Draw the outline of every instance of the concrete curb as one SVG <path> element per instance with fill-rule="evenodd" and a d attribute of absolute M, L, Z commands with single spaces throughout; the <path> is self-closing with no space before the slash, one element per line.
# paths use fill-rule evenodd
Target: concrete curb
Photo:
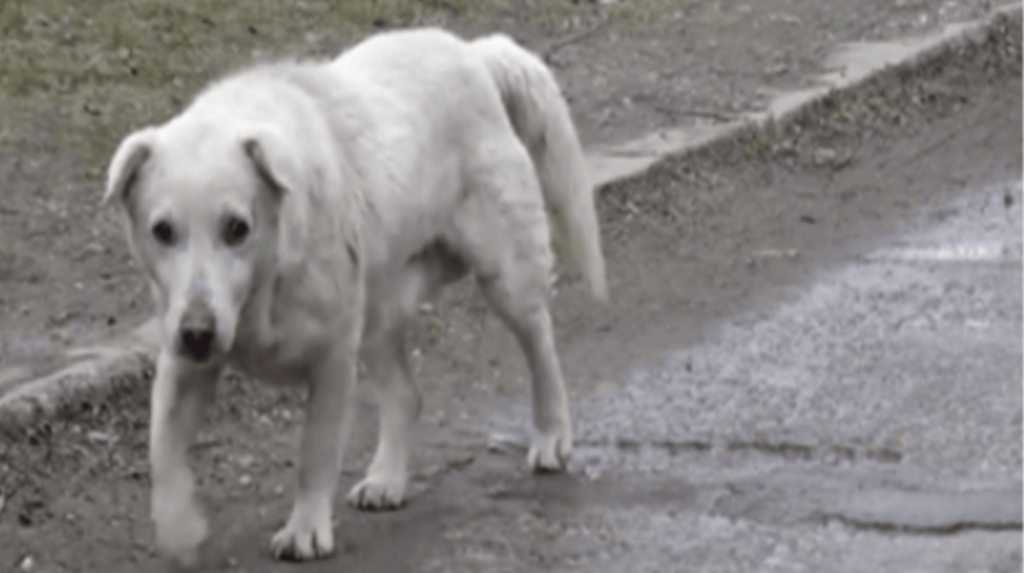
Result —
<path fill-rule="evenodd" d="M 1022 5 L 1018 3 L 995 8 L 986 19 L 946 25 L 941 31 L 923 37 L 897 41 L 841 44 L 825 63 L 830 72 L 817 78 L 818 85 L 805 89 L 779 94 L 765 112 L 755 113 L 734 121 L 713 125 L 665 129 L 626 143 L 594 147 L 587 155 L 596 188 L 640 176 L 668 157 L 681 157 L 732 138 L 793 120 L 827 97 L 854 90 L 885 73 L 895 69 L 910 69 L 921 66 L 961 46 L 984 41 L 988 34 L 1005 18 L 1021 20 Z"/>
<path fill-rule="evenodd" d="M 97 403 L 116 393 L 128 390 L 152 379 L 158 345 L 157 322 L 151 319 L 125 336 L 100 344 L 73 349 L 65 353 L 63 365 L 51 373 L 39 377 L 27 376 L 16 368 L 0 377 L 15 388 L 0 397 L 0 430 L 23 426 L 58 415 L 86 402 Z"/>
<path fill-rule="evenodd" d="M 827 62 L 831 72 L 818 78 L 818 85 L 809 89 L 782 94 L 775 99 L 766 111 L 724 124 L 663 130 L 623 144 L 596 147 L 586 154 L 597 189 L 618 182 L 642 176 L 666 158 L 684 156 L 731 139 L 795 119 L 826 97 L 853 90 L 893 69 L 908 69 L 923 65 L 959 47 L 984 41 L 988 34 L 1006 18 L 1021 20 L 1022 6 L 1018 3 L 997 8 L 987 19 L 949 25 L 935 34 L 907 41 L 843 44 Z M 22 427 L 61 414 L 86 402 L 97 403 L 119 393 L 137 389 L 152 379 L 158 343 L 157 323 L 152 318 L 126 336 L 97 345 L 76 349 L 66 353 L 61 367 L 39 378 L 26 370 L 13 369 L 0 373 L 0 392 L 5 387 L 14 388 L 0 395 L 0 430 Z"/>

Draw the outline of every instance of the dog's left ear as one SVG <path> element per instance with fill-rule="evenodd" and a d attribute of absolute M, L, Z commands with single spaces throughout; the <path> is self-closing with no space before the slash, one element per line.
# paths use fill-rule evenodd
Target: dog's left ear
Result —
<path fill-rule="evenodd" d="M 285 265 L 299 261 L 305 249 L 308 210 L 306 205 L 307 193 L 304 187 L 310 183 L 305 176 L 302 165 L 289 146 L 284 145 L 283 139 L 278 133 L 268 130 L 263 130 L 243 138 L 242 143 L 244 151 L 260 178 L 271 190 L 279 208 L 278 215 L 279 243 L 278 252 L 279 262 Z"/>
<path fill-rule="evenodd" d="M 107 186 L 100 204 L 105 206 L 115 199 L 120 200 L 125 207 L 128 203 L 133 186 L 137 179 L 140 168 L 148 160 L 152 153 L 156 132 L 154 128 L 145 128 L 131 134 L 122 141 L 115 153 L 108 168 Z"/>
<path fill-rule="evenodd" d="M 275 193 L 279 194 L 278 199 L 282 199 L 284 194 L 294 191 L 300 183 L 296 165 L 279 147 L 277 137 L 271 133 L 259 133 L 245 138 L 242 143 L 244 151 L 253 164 L 259 176 Z"/>

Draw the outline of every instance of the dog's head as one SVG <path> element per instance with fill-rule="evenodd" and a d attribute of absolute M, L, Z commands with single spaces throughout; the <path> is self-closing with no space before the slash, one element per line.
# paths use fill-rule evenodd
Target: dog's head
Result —
<path fill-rule="evenodd" d="M 110 164 L 104 203 L 120 203 L 132 252 L 149 277 L 161 317 L 164 340 L 182 357 L 201 364 L 231 351 L 240 317 L 257 284 L 276 269 L 280 259 L 296 248 L 295 230 L 301 231 L 301 223 L 284 221 L 281 215 L 288 196 L 300 185 L 302 172 L 281 135 L 271 128 L 227 129 L 213 121 L 187 121 L 180 119 L 159 127 L 145 128 L 130 135 L 122 141 Z"/>

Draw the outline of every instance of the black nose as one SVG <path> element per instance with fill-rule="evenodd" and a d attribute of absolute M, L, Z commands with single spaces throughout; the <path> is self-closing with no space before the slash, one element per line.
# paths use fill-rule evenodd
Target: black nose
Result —
<path fill-rule="evenodd" d="M 212 313 L 205 304 L 193 302 L 188 307 L 182 317 L 179 328 L 181 349 L 190 357 L 198 362 L 205 362 L 212 354 L 215 331 L 215 321 Z"/>
<path fill-rule="evenodd" d="M 202 362 L 209 358 L 212 348 L 213 332 L 208 330 L 200 331 L 193 331 L 189 330 L 182 332 L 182 343 L 184 347 L 195 360 Z"/>

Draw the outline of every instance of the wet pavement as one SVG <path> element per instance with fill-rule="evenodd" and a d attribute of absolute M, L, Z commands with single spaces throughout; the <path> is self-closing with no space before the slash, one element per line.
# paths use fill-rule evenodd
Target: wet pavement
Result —
<path fill-rule="evenodd" d="M 570 570 L 664 571 L 674 554 L 681 558 L 678 570 L 725 571 L 982 571 L 1019 569 L 1021 545 L 1021 182 L 1017 180 L 965 191 L 940 223 L 913 235 L 893 237 L 886 246 L 854 257 L 843 267 L 793 289 L 780 306 L 729 320 L 712 336 L 664 355 L 636 357 L 622 385 L 577 401 L 577 457 L 582 468 L 573 517 L 532 518 L 531 526 L 552 531 L 552 544 L 563 559 L 582 551 Z M 466 526 L 466 538 L 481 543 L 520 535 L 507 521 Z M 506 570 L 499 566 L 474 568 L 467 556 L 464 570 Z M 500 545 L 487 557 L 501 563 Z M 998 198 L 1017 206 L 1007 210 Z"/>

